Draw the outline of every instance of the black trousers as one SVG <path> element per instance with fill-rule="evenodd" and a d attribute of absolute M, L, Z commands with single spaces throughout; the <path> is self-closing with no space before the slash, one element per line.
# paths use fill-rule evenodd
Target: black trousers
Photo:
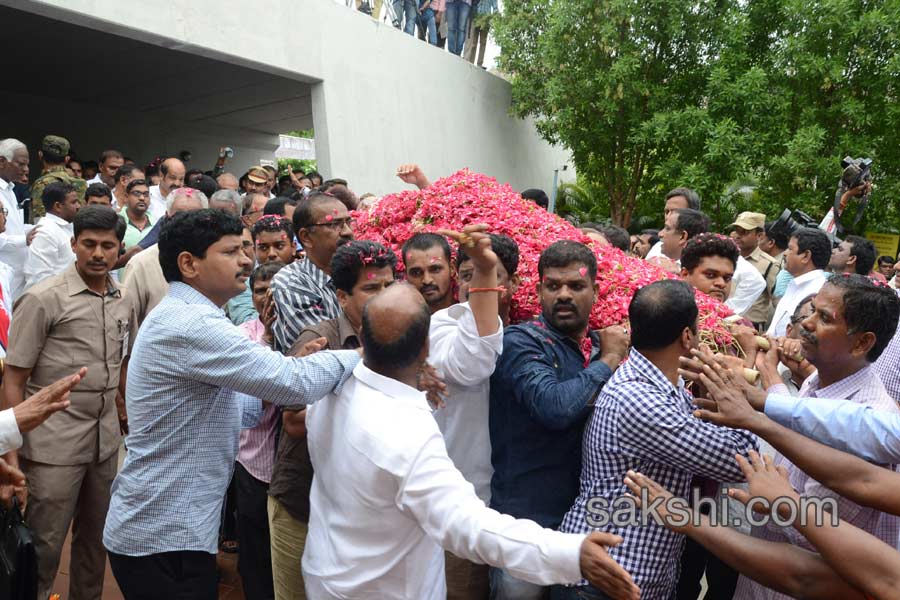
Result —
<path fill-rule="evenodd" d="M 158 600 L 164 598 L 168 600 L 218 600 L 218 587 L 215 554 L 197 551 L 177 551 L 134 557 L 108 552 L 111 568 L 125 600 Z"/>
<path fill-rule="evenodd" d="M 703 600 L 731 600 L 734 594 L 739 573 L 733 569 L 691 539 L 687 538 L 681 560 L 681 571 L 677 586 L 676 595 L 676 600 L 696 600 L 699 596 L 701 589 L 701 580 L 705 571 L 708 588 Z"/>
<path fill-rule="evenodd" d="M 274 600 L 274 594 L 269 527 L 268 526 L 267 497 L 268 484 L 255 478 L 239 463 L 235 463 L 234 479 L 236 486 L 237 528 L 240 545 L 238 561 L 238 570 L 241 577 L 244 594 L 247 600 Z"/>

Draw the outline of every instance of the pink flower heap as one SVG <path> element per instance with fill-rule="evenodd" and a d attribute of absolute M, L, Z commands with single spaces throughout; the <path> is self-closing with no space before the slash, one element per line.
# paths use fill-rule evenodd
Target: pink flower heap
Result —
<path fill-rule="evenodd" d="M 499 185 L 495 179 L 464 169 L 450 176 L 439 180 L 424 190 L 406 191 L 386 196 L 369 212 L 356 212 L 355 239 L 377 241 L 393 249 L 399 258 L 402 245 L 416 233 L 449 229 L 459 231 L 466 225 L 483 223 L 489 225 L 490 232 L 507 235 L 517 242 L 520 254 L 519 273 L 521 283 L 513 301 L 511 315 L 514 322 L 526 321 L 540 313 L 540 305 L 535 288 L 538 281 L 537 265 L 542 250 L 558 240 L 575 240 L 589 245 L 595 252 L 598 262 L 599 300 L 593 307 L 590 324 L 591 328 L 602 328 L 627 321 L 629 303 L 635 291 L 644 285 L 673 276 L 661 269 L 612 247 L 598 247 L 571 224 L 525 200 L 508 185 Z M 719 345 L 730 344 L 731 336 L 719 321 L 732 312 L 718 301 L 698 292 L 697 301 L 700 311 L 700 328 Z"/>

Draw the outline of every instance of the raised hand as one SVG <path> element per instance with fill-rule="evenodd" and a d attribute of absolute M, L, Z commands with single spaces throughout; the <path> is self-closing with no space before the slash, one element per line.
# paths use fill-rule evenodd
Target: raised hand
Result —
<path fill-rule="evenodd" d="M 767 455 L 760 456 L 757 452 L 750 450 L 749 455 L 749 461 L 741 455 L 736 455 L 736 459 L 747 480 L 749 490 L 734 488 L 729 489 L 729 495 L 745 504 L 749 504 L 753 498 L 765 498 L 768 502 L 768 506 L 755 501 L 751 507 L 757 512 L 765 514 L 770 512 L 772 503 L 781 498 L 790 498 L 799 509 L 800 496 L 791 485 L 788 479 L 788 473 L 785 468 L 775 466 L 771 457 Z M 780 505 L 785 512 L 782 516 L 789 516 L 789 510 L 786 506 Z"/>
<path fill-rule="evenodd" d="M 476 270 L 483 272 L 488 272 L 496 268 L 498 258 L 492 249 L 490 237 L 486 232 L 489 226 L 483 224 L 466 225 L 461 232 L 449 230 L 440 230 L 436 232 L 452 239 L 460 245 L 471 259 Z"/>
<path fill-rule="evenodd" d="M 751 394 L 761 393 L 763 406 L 765 402 L 765 393 L 748 384 L 745 379 L 717 360 L 703 357 L 704 363 L 699 375 L 699 381 L 707 391 L 708 399 L 694 399 L 699 408 L 694 412 L 694 416 L 718 425 L 746 429 L 751 429 L 756 420 L 765 417 L 756 412 L 750 398 Z"/>
<path fill-rule="evenodd" d="M 43 388 L 26 400 L 15 406 L 13 410 L 19 430 L 23 433 L 30 431 L 38 426 L 56 412 L 68 408 L 70 391 L 79 383 L 86 374 L 87 369 L 83 367 L 77 373 L 59 380 L 50 385 Z"/>
<path fill-rule="evenodd" d="M 590 533 L 582 544 L 581 549 L 580 561 L 582 574 L 592 585 L 600 589 L 615 600 L 636 600 L 640 598 L 640 591 L 628 572 L 612 559 L 607 552 L 606 548 L 618 545 L 623 541 L 621 537 L 613 534 L 598 532 Z"/>
<path fill-rule="evenodd" d="M 627 329 L 621 325 L 615 325 L 598 331 L 601 347 L 601 359 L 614 370 L 627 356 L 630 345 L 630 336 Z"/>
<path fill-rule="evenodd" d="M 424 189 L 431 184 L 420 167 L 416 164 L 404 164 L 397 168 L 397 176 L 405 183 L 415 185 L 420 189 Z"/>

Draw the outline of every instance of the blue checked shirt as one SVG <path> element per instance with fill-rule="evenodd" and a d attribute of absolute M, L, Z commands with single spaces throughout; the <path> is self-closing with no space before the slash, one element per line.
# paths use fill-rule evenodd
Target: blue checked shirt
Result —
<path fill-rule="evenodd" d="M 259 397 L 278 405 L 299 405 L 314 402 L 342 385 L 360 359 L 355 351 L 323 352 L 301 359 L 287 358 L 249 339 L 209 299 L 185 283 L 173 282 L 168 294 L 143 323 L 133 349 L 126 392 L 130 428 L 125 462 L 114 482 L 104 533 L 104 546 L 111 552 L 132 556 L 189 550 L 216 553 L 221 506 L 237 454 L 241 426 L 253 426 L 260 410 Z"/>
<path fill-rule="evenodd" d="M 756 437 L 749 432 L 719 427 L 693 417 L 692 396 L 681 380 L 676 388 L 658 368 L 633 348 L 627 362 L 620 366 L 602 390 L 584 436 L 580 494 L 560 526 L 561 532 L 585 533 L 595 530 L 615 533 L 625 538 L 621 545 L 608 549 L 609 555 L 630 573 L 641 590 L 641 597 L 648 600 L 666 600 L 671 597 L 679 576 L 680 559 L 684 537 L 650 521 L 647 527 L 608 525 L 594 528 L 587 519 L 597 520 L 597 499 L 604 499 L 610 508 L 628 492 L 623 482 L 629 468 L 643 473 L 677 496 L 689 498 L 691 478 L 696 474 L 720 481 L 743 481 L 744 477 L 733 456 L 758 449 Z"/>

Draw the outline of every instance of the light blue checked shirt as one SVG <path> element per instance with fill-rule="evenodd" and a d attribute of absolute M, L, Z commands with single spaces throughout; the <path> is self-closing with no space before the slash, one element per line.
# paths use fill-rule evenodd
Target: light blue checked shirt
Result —
<path fill-rule="evenodd" d="M 130 431 L 127 440 L 128 451 L 124 465 L 115 480 L 104 532 L 104 546 L 111 552 L 132 556 L 189 550 L 216 553 L 221 505 L 237 456 L 240 428 L 254 425 L 260 411 L 259 397 L 279 405 L 309 404 L 340 388 L 360 359 L 355 351 L 323 352 L 300 359 L 288 358 L 250 340 L 206 297 L 185 283 L 173 282 L 167 295 L 142 324 L 133 349 L 126 392 Z"/>

